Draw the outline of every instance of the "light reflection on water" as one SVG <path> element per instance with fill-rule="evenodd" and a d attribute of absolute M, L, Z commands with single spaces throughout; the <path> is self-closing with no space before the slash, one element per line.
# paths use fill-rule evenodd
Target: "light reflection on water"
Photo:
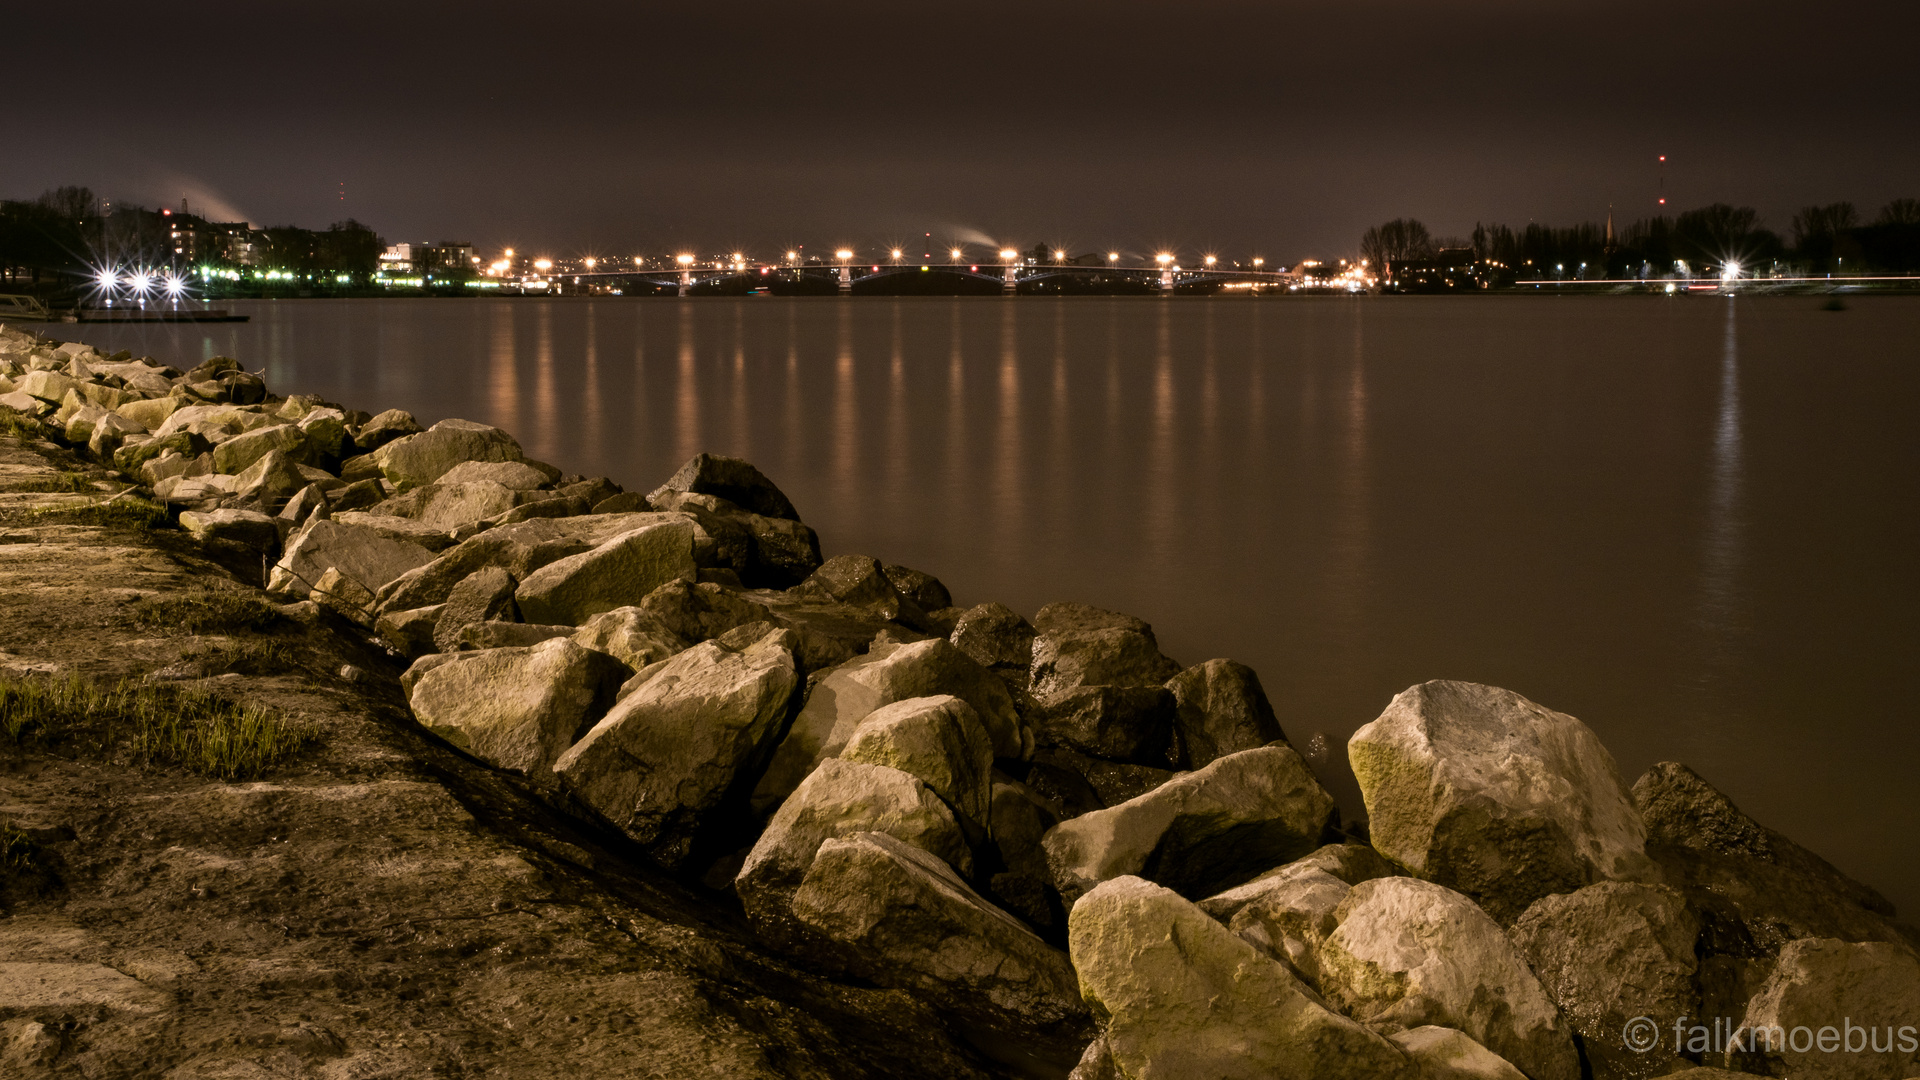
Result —
<path fill-rule="evenodd" d="M 1920 300 L 1871 299 L 1837 315 L 1806 299 L 1488 298 L 1279 301 L 1098 300 L 316 301 L 236 305 L 255 319 L 238 327 L 61 327 L 55 333 L 186 361 L 235 354 L 282 392 L 315 392 L 357 407 L 492 421 L 517 434 L 532 455 L 646 491 L 699 449 L 749 456 L 784 487 L 833 552 L 862 551 L 938 573 L 964 604 L 995 598 L 1029 614 L 1051 599 L 1079 599 L 1147 617 L 1177 660 L 1229 655 L 1257 667 L 1294 741 L 1323 731 L 1336 745 L 1411 682 L 1440 676 L 1500 683 L 1589 721 L 1612 749 L 1629 781 L 1653 760 L 1685 759 L 1751 811 L 1917 909 L 1920 905 L 1920 810 L 1906 794 L 1920 742 L 1905 675 L 1920 640 L 1920 518 L 1913 495 L 1920 456 Z M 1350 777 L 1327 778 L 1350 810 L 1357 805 Z"/>

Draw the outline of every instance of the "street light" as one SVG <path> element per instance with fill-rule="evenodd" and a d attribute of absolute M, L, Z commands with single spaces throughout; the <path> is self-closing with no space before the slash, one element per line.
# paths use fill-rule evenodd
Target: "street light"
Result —
<path fill-rule="evenodd" d="M 892 260 L 898 262 L 902 257 L 902 249 L 892 249 L 890 253 Z"/>
<path fill-rule="evenodd" d="M 1257 269 L 1263 266 L 1264 262 L 1264 259 L 1260 257 L 1254 257 L 1251 264 Z"/>
<path fill-rule="evenodd" d="M 849 249 L 840 249 L 835 251 L 835 257 L 843 261 L 851 259 L 854 253 Z"/>
<path fill-rule="evenodd" d="M 950 256 L 955 263 L 961 262 L 963 258 L 963 249 L 956 247 L 950 250 Z"/>
<path fill-rule="evenodd" d="M 1204 260 L 1205 264 L 1209 267 L 1214 266 L 1217 262 L 1217 256 L 1211 255 L 1207 255 Z"/>
<path fill-rule="evenodd" d="M 536 259 L 533 265 L 535 269 L 544 273 L 552 268 L 553 263 L 550 259 Z"/>
<path fill-rule="evenodd" d="M 676 257 L 676 261 L 683 267 L 690 267 L 694 261 L 694 256 L 690 254 L 681 254 Z"/>
<path fill-rule="evenodd" d="M 1011 262 L 1018 256 L 1018 252 L 1013 249 L 1002 249 L 999 254 L 1003 260 Z"/>
<path fill-rule="evenodd" d="M 1067 255 L 1065 251 L 1056 250 L 1052 253 L 1056 264 L 1064 264 L 1067 260 Z"/>
<path fill-rule="evenodd" d="M 1156 254 L 1156 261 L 1163 266 L 1171 263 L 1173 259 L 1173 255 L 1166 253 Z"/>
<path fill-rule="evenodd" d="M 591 272 L 597 264 L 597 259 L 593 257 L 588 257 L 584 259 L 584 266 Z"/>
<path fill-rule="evenodd" d="M 1119 254 L 1116 252 L 1110 252 L 1107 257 L 1110 263 L 1116 263 L 1119 258 Z"/>

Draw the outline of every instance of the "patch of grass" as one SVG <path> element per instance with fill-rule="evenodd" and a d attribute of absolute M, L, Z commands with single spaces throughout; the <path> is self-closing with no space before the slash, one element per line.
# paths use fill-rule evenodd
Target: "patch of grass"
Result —
<path fill-rule="evenodd" d="M 14 825 L 11 821 L 0 821 L 0 881 L 34 870 L 33 854 L 34 844 L 28 834 Z"/>
<path fill-rule="evenodd" d="M 50 680 L 0 678 L 0 735 L 15 743 L 87 740 L 90 735 L 97 746 L 109 754 L 125 752 L 136 764 L 181 767 L 198 774 L 229 781 L 254 778 L 290 760 L 312 741 L 311 733 L 291 723 L 274 710 L 239 703 L 201 690 L 143 685 L 125 681 L 107 687 L 75 675 Z"/>
<path fill-rule="evenodd" d="M 271 604 L 255 596 L 236 592 L 202 592 L 143 599 L 134 605 L 133 618 L 138 625 L 152 629 L 177 631 L 188 634 L 227 633 L 266 630 L 281 617 Z"/>
<path fill-rule="evenodd" d="M 93 478 L 84 473 L 63 471 L 48 476 L 32 479 L 13 487 L 13 491 L 43 493 L 80 493 L 91 494 L 96 491 Z"/>
<path fill-rule="evenodd" d="M 50 428 L 35 418 L 0 405 L 0 435 L 8 435 L 31 441 L 49 438 Z"/>
<path fill-rule="evenodd" d="M 146 533 L 165 526 L 169 520 L 164 506 L 136 497 L 112 500 L 80 506 L 50 508 L 32 511 L 32 519 L 92 526 L 118 530 Z"/>
<path fill-rule="evenodd" d="M 297 670 L 301 667 L 298 650 L 282 641 L 246 641 L 224 643 L 187 652 L 180 659 L 194 663 L 209 674 L 232 673 L 247 675 L 271 675 Z"/>

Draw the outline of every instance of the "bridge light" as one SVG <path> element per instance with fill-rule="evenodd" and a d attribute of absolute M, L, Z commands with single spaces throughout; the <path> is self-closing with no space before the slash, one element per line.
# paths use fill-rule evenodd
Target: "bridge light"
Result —
<path fill-rule="evenodd" d="M 1156 261 L 1164 267 L 1172 262 L 1173 256 L 1167 253 L 1161 253 L 1156 256 Z"/>
<path fill-rule="evenodd" d="M 848 260 L 852 257 L 853 253 L 850 249 L 840 249 L 835 252 L 835 257 L 842 260 Z"/>
<path fill-rule="evenodd" d="M 1013 249 L 1003 249 L 999 254 L 1002 259 L 1010 261 L 1016 258 L 1019 253 Z"/>
<path fill-rule="evenodd" d="M 902 256 L 902 249 L 891 249 L 891 258 L 898 261 Z"/>
<path fill-rule="evenodd" d="M 1256 257 L 1252 259 L 1252 264 L 1256 269 L 1262 267 L 1264 263 L 1264 259 L 1260 257 Z"/>
<path fill-rule="evenodd" d="M 551 260 L 542 258 L 534 261 L 534 268 L 542 272 L 548 271 L 552 268 L 553 264 Z"/>
<path fill-rule="evenodd" d="M 1107 257 L 1110 263 L 1118 262 L 1119 254 L 1116 252 L 1110 252 Z"/>
<path fill-rule="evenodd" d="M 790 250 L 786 252 L 786 258 L 789 262 L 797 259 L 797 252 Z"/>
<path fill-rule="evenodd" d="M 588 270 L 592 270 L 597 264 L 597 259 L 593 257 L 588 257 L 584 259 L 584 265 Z"/>
<path fill-rule="evenodd" d="M 959 262 L 963 257 L 963 250 L 957 247 L 950 250 L 950 255 L 954 262 Z"/>
<path fill-rule="evenodd" d="M 676 261 L 683 267 L 690 266 L 694 261 L 694 256 L 690 254 L 681 254 L 676 257 Z"/>
<path fill-rule="evenodd" d="M 1209 268 L 1217 264 L 1217 257 L 1212 255 L 1205 256 L 1205 263 Z"/>
<path fill-rule="evenodd" d="M 1054 261 L 1057 263 L 1063 263 L 1067 261 L 1067 252 L 1057 250 L 1053 252 Z"/>

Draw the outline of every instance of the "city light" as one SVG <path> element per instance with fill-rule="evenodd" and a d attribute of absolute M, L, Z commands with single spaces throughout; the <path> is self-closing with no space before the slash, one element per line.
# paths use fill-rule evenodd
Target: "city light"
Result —
<path fill-rule="evenodd" d="M 694 261 L 694 256 L 690 254 L 681 254 L 676 257 L 676 261 L 683 267 L 689 267 Z"/>
<path fill-rule="evenodd" d="M 902 249 L 891 249 L 891 258 L 898 261 L 902 256 Z"/>
<path fill-rule="evenodd" d="M 1156 261 L 1163 266 L 1171 263 L 1173 259 L 1173 255 L 1166 253 L 1161 253 L 1156 256 Z"/>
<path fill-rule="evenodd" d="M 1740 264 L 1736 261 L 1730 260 L 1723 265 L 1722 280 L 1730 282 L 1736 280 L 1740 277 L 1741 269 Z"/>
<path fill-rule="evenodd" d="M 584 260 L 585 269 L 592 270 L 597 264 L 597 259 L 593 257 L 586 257 Z"/>
<path fill-rule="evenodd" d="M 1003 260 L 1011 261 L 1017 257 L 1018 253 L 1015 249 L 1003 249 L 999 254 Z"/>
<path fill-rule="evenodd" d="M 963 250 L 957 247 L 950 250 L 950 255 L 953 261 L 957 263 L 963 259 Z"/>
<path fill-rule="evenodd" d="M 151 289 L 153 284 L 151 275 L 144 271 L 137 271 L 129 275 L 126 281 L 127 286 L 137 295 L 146 295 Z"/>
<path fill-rule="evenodd" d="M 1256 257 L 1252 259 L 1252 265 L 1257 269 L 1264 265 L 1264 259 L 1260 257 Z"/>
<path fill-rule="evenodd" d="M 177 300 L 184 293 L 186 286 L 185 282 L 177 276 L 169 273 L 163 281 L 163 289 L 169 298 Z"/>
<path fill-rule="evenodd" d="M 790 250 L 786 252 L 786 258 L 789 262 L 794 261 L 798 258 L 796 251 Z"/>
<path fill-rule="evenodd" d="M 1116 263 L 1119 259 L 1119 254 L 1116 252 L 1109 252 L 1107 258 L 1110 263 Z"/>
<path fill-rule="evenodd" d="M 543 273 L 551 269 L 553 265 L 551 260 L 542 258 L 534 261 L 533 265 L 535 269 Z"/>
<path fill-rule="evenodd" d="M 1206 265 L 1209 267 L 1213 267 L 1217 262 L 1217 256 L 1211 255 L 1207 255 L 1204 260 Z"/>
<path fill-rule="evenodd" d="M 1056 263 L 1065 263 L 1068 257 L 1065 251 L 1057 250 L 1053 252 L 1053 258 Z"/>
<path fill-rule="evenodd" d="M 835 252 L 835 258 L 842 260 L 848 260 L 852 258 L 853 252 L 849 249 L 840 249 Z"/>

